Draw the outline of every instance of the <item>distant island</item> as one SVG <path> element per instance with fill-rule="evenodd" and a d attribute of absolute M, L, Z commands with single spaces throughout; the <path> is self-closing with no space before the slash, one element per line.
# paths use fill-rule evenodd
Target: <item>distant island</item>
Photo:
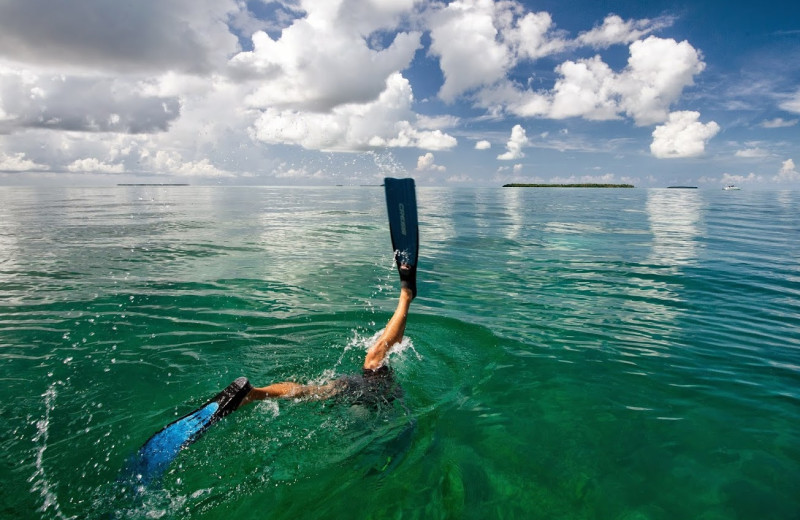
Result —
<path fill-rule="evenodd" d="M 538 184 L 516 183 L 502 185 L 505 187 L 513 187 L 552 188 L 628 188 L 634 188 L 634 185 L 628 184 L 595 184 L 591 183 L 579 184 Z"/>
<path fill-rule="evenodd" d="M 117 186 L 189 186 L 189 184 L 183 183 L 118 183 Z"/>

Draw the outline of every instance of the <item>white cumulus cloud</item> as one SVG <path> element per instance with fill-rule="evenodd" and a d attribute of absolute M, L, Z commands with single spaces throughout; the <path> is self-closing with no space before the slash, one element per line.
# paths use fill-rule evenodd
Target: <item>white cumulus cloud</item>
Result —
<path fill-rule="evenodd" d="M 515 125 L 512 129 L 511 135 L 506 145 L 507 150 L 505 153 L 498 155 L 497 159 L 502 160 L 516 160 L 524 157 L 523 148 L 529 144 L 525 129 L 520 125 Z"/>
<path fill-rule="evenodd" d="M 562 77 L 556 82 L 548 115 L 557 119 L 580 116 L 590 119 L 603 120 L 616 118 L 618 109 L 615 97 L 615 87 L 617 80 L 611 68 L 601 60 L 599 56 L 577 62 L 567 61 L 556 68 L 556 72 Z"/>
<path fill-rule="evenodd" d="M 259 87 L 246 99 L 251 106 L 262 108 L 275 107 L 284 109 L 307 110 L 326 112 L 342 104 L 367 102 L 375 100 L 383 90 L 389 75 L 407 68 L 420 45 L 420 32 L 399 32 L 387 47 L 380 49 L 371 48 L 366 36 L 392 21 L 392 7 L 376 1 L 357 6 L 346 0 L 329 0 L 322 2 L 305 2 L 306 17 L 295 19 L 290 27 L 285 28 L 278 39 L 274 40 L 263 30 L 252 35 L 253 50 L 239 53 L 230 60 L 230 67 L 234 74 L 245 79 L 257 79 Z M 408 7 L 408 2 L 399 2 L 400 12 Z"/>
<path fill-rule="evenodd" d="M 321 179 L 325 178 L 325 174 L 320 169 L 314 170 L 310 170 L 304 167 L 293 167 L 289 166 L 285 163 L 281 163 L 278 167 L 273 170 L 273 175 L 279 179 Z"/>
<path fill-rule="evenodd" d="M 752 172 L 747 175 L 740 175 L 725 173 L 723 173 L 720 179 L 719 183 L 726 185 L 737 184 L 754 183 L 763 181 L 763 177 Z M 709 179 L 703 178 L 700 180 L 707 180 Z"/>
<path fill-rule="evenodd" d="M 774 181 L 779 182 L 783 182 L 796 181 L 800 180 L 800 171 L 798 171 L 793 160 L 790 158 L 783 162 L 779 171 L 777 175 L 773 179 Z"/>
<path fill-rule="evenodd" d="M 49 166 L 43 164 L 39 164 L 34 161 L 27 158 L 25 153 L 20 152 L 9 155 L 0 152 L 0 171 L 9 172 L 14 172 L 37 171 L 48 170 Z"/>
<path fill-rule="evenodd" d="M 707 141 L 717 134 L 720 129 L 718 124 L 713 121 L 705 124 L 698 121 L 700 116 L 699 112 L 689 111 L 681 111 L 671 113 L 667 122 L 656 127 L 652 134 L 653 140 L 650 146 L 651 152 L 656 158 L 677 158 L 692 157 L 700 155 L 704 152 Z"/>
<path fill-rule="evenodd" d="M 216 167 L 206 158 L 196 161 L 185 161 L 179 152 L 160 150 L 153 154 L 146 151 L 142 153 L 142 161 L 156 173 L 161 174 L 168 174 L 180 176 L 205 177 L 232 177 L 234 174 Z"/>
<path fill-rule="evenodd" d="M 487 140 L 481 140 L 477 142 L 476 141 L 475 148 L 477 150 L 486 150 L 491 148 L 491 143 Z"/>
<path fill-rule="evenodd" d="M 513 24 L 509 23 L 502 28 L 503 40 L 510 45 L 510 50 L 515 54 L 515 62 L 525 59 L 536 59 L 565 50 L 570 44 L 567 40 L 564 32 L 556 30 L 550 14 L 545 12 L 528 13 Z M 499 19 L 508 19 L 508 14 Z"/>
<path fill-rule="evenodd" d="M 458 175 L 453 175 L 447 178 L 446 182 L 453 184 L 461 184 L 466 183 L 473 182 L 473 180 L 470 176 L 463 174 Z"/>
<path fill-rule="evenodd" d="M 504 77 L 508 69 L 513 64 L 513 57 L 508 47 L 498 40 L 499 31 L 495 25 L 495 18 L 502 6 L 492 1 L 482 0 L 457 0 L 432 14 L 429 19 L 431 39 L 430 53 L 439 57 L 441 67 L 445 80 L 439 92 L 439 97 L 447 102 L 453 102 L 458 95 L 471 89 L 494 82 Z"/>
<path fill-rule="evenodd" d="M 387 80 L 385 89 L 375 101 L 362 104 L 349 104 L 338 106 L 328 113 L 269 108 L 255 121 L 255 137 L 264 142 L 273 143 L 296 144 L 308 149 L 356 151 L 380 147 L 416 147 L 429 150 L 446 150 L 457 145 L 456 139 L 440 130 L 419 130 L 411 123 L 417 118 L 411 109 L 413 96 L 409 82 L 399 73 L 394 73 Z"/>
<path fill-rule="evenodd" d="M 501 80 L 480 90 L 476 96 L 476 104 L 495 113 L 510 112 L 521 117 L 545 117 L 557 119 L 573 117 L 581 117 L 592 120 L 608 120 L 627 115 L 639 126 L 655 124 L 667 120 L 670 106 L 678 100 L 685 88 L 694 84 L 694 77 L 706 68 L 698 51 L 687 42 L 650 36 L 646 39 L 634 41 L 629 48 L 630 53 L 627 66 L 617 73 L 598 56 L 576 60 L 567 60 L 556 67 L 557 81 L 551 90 L 523 89 L 508 80 Z"/>
<path fill-rule="evenodd" d="M 414 0 L 357 2 L 353 0 L 302 1 L 302 12 L 274 38 L 262 30 L 252 35 L 253 50 L 239 53 L 229 61 L 230 76 L 244 85 L 255 85 L 254 90 L 244 97 L 247 106 L 259 112 L 252 127 L 252 135 L 260 142 L 298 145 L 310 150 L 341 151 L 361 151 L 386 147 L 415 147 L 427 150 L 443 150 L 457 146 L 457 141 L 444 130 L 456 125 L 460 119 L 452 115 L 420 116 L 412 110 L 413 96 L 411 86 L 401 73 L 410 63 L 420 46 L 421 32 L 399 30 L 402 19 L 414 10 Z"/>
<path fill-rule="evenodd" d="M 430 54 L 439 57 L 445 80 L 439 93 L 441 99 L 451 102 L 458 96 L 476 89 L 488 88 L 493 91 L 506 80 L 510 70 L 521 63 L 537 59 L 580 47 L 606 48 L 616 44 L 629 44 L 657 30 L 671 25 L 674 20 L 668 16 L 655 19 L 625 20 L 614 14 L 608 15 L 601 25 L 581 34 L 576 39 L 569 39 L 566 31 L 558 30 L 549 12 L 527 12 L 521 3 L 514 1 L 497 2 L 489 0 L 457 0 L 437 9 L 433 9 L 428 21 L 432 40 Z"/>
<path fill-rule="evenodd" d="M 69 164 L 67 168 L 70 172 L 81 172 L 104 173 L 123 173 L 125 169 L 123 164 L 108 164 L 96 158 L 86 158 L 82 159 L 78 159 Z"/>
<path fill-rule="evenodd" d="M 617 79 L 615 89 L 620 95 L 620 107 L 625 113 L 634 118 L 637 125 L 647 125 L 665 121 L 671 104 L 677 101 L 685 87 L 692 85 L 694 76 L 706 68 L 698 53 L 687 41 L 677 42 L 672 39 L 664 39 L 651 36 L 646 39 L 633 42 L 630 46 L 630 55 L 627 67 Z"/>
<path fill-rule="evenodd" d="M 568 39 L 566 31 L 557 30 L 549 12 L 527 12 L 522 4 L 514 1 L 495 2 L 488 0 L 457 0 L 433 11 L 429 18 L 432 42 L 429 54 L 438 57 L 445 80 L 438 97 L 450 103 L 460 96 L 472 95 L 477 106 L 485 108 L 495 115 L 507 112 L 524 117 L 547 117 L 554 118 L 579 117 L 598 120 L 614 119 L 626 114 L 641 126 L 666 121 L 670 107 L 705 66 L 699 54 L 688 42 L 652 36 L 653 32 L 673 24 L 673 18 L 625 20 L 614 14 L 608 15 L 601 24 L 573 39 Z M 513 69 L 523 63 L 581 47 L 605 48 L 618 44 L 630 44 L 630 55 L 626 69 L 616 73 L 598 56 L 576 60 L 567 60 L 555 68 L 558 78 L 552 90 L 524 88 L 510 79 Z"/>
<path fill-rule="evenodd" d="M 435 159 L 434 155 L 430 151 L 424 155 L 418 157 L 416 171 L 446 171 L 446 167 L 439 165 L 435 164 Z"/>

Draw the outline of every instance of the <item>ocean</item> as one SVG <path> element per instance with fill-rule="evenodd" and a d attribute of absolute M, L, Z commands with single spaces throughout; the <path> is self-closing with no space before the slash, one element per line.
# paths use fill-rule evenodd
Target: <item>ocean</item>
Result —
<path fill-rule="evenodd" d="M 321 382 L 359 371 L 367 348 L 392 314 L 398 293 L 382 187 L 273 188 L 259 187 L 130 186 L 93 188 L 0 187 L 0 395 L 2 464 L 0 514 L 3 518 L 404 519 L 799 519 L 800 506 L 800 192 L 644 189 L 418 188 L 421 243 L 417 298 L 411 307 L 405 339 L 391 354 L 390 363 L 405 396 L 393 406 L 375 410 L 333 401 L 264 401 L 243 408 L 219 422 L 179 455 L 162 479 L 133 497 L 120 486 L 120 477 L 135 451 L 160 427 L 199 406 L 240 375 L 259 386 L 278 381 Z"/>

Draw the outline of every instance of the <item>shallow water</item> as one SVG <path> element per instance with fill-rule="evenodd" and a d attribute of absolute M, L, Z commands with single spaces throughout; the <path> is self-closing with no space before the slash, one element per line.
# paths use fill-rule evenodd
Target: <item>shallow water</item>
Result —
<path fill-rule="evenodd" d="M 397 292 L 381 188 L 114 187 L 110 188 L 0 188 L 0 362 L 2 382 L 2 518 L 356 518 L 797 519 L 800 499 L 800 193 L 696 190 L 418 189 L 422 238 L 419 295 L 411 310 L 406 339 L 390 359 L 405 392 L 404 404 L 377 411 L 325 402 L 264 402 L 241 410 L 221 421 L 178 457 L 161 483 L 132 501 L 116 482 L 127 460 L 155 430 L 205 401 L 241 374 L 260 386 L 276 380 L 321 381 L 358 370 L 370 341 L 389 319 Z"/>

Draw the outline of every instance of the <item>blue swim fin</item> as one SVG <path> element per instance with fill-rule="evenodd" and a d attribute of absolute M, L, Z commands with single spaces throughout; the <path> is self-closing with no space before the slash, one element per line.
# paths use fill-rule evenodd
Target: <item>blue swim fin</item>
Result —
<path fill-rule="evenodd" d="M 419 237 L 417 208 L 414 179 L 409 178 L 403 179 L 385 178 L 384 183 L 392 244 L 402 286 L 411 289 L 413 296 L 417 295 L 416 280 L 419 246 Z"/>
<path fill-rule="evenodd" d="M 180 450 L 195 441 L 212 425 L 222 418 L 237 409 L 252 388 L 247 378 L 242 377 L 237 379 L 212 399 L 196 410 L 174 421 L 153 435 L 138 451 L 132 468 L 133 476 L 140 484 L 146 485 L 161 476 L 167 469 Z"/>

